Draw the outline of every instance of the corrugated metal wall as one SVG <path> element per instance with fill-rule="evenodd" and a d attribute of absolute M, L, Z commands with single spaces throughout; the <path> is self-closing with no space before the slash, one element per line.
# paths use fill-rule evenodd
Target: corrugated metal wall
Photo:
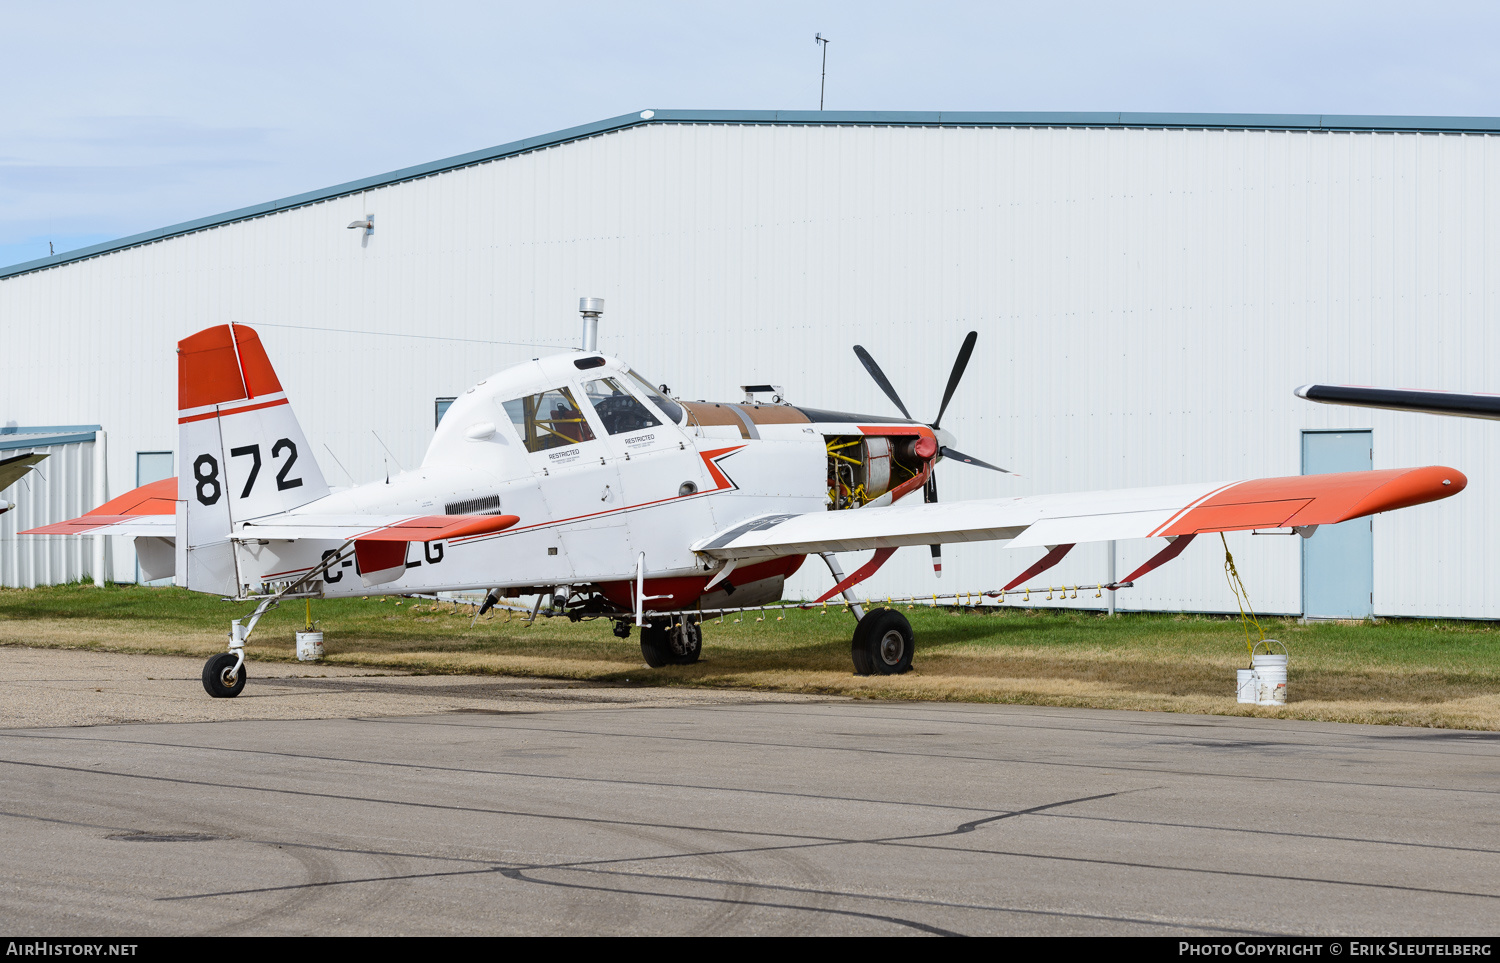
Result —
<path fill-rule="evenodd" d="M 34 452 L 50 455 L 20 481 L 6 489 L 0 501 L 13 502 L 17 507 L 0 515 L 0 586 L 13 588 L 65 583 L 93 577 L 93 536 L 18 536 L 16 532 L 84 514 L 98 505 L 94 490 L 94 441 L 32 447 L 0 453 L 6 456 Z"/>
<path fill-rule="evenodd" d="M 1500 618 L 1500 596 L 1486 596 L 1500 424 L 1316 406 L 1292 397 L 1292 387 L 1313 380 L 1476 391 L 1494 388 L 1500 263 L 1487 246 L 1500 225 L 1496 137 L 1487 135 L 1216 130 L 662 125 L 641 126 L 0 281 L 7 419 L 101 421 L 110 432 L 113 491 L 132 477 L 134 451 L 175 447 L 175 339 L 228 320 L 258 326 L 330 480 L 346 481 L 325 445 L 362 481 L 379 476 L 384 456 L 372 427 L 410 468 L 431 436 L 431 404 L 507 365 L 578 341 L 577 296 L 607 298 L 600 345 L 687 398 L 736 398 L 738 384 L 776 382 L 798 403 L 874 413 L 891 410 L 849 349 L 861 342 L 879 359 L 915 414 L 932 418 L 964 332 L 982 335 L 967 377 L 944 420 L 963 450 L 1022 472 L 1020 480 L 950 464 L 939 469 L 944 499 L 1298 473 L 1301 429 L 1373 428 L 1376 468 L 1443 462 L 1468 472 L 1472 484 L 1459 498 L 1376 519 L 1376 613 Z M 1122 607 L 1233 611 L 1218 543 L 1205 538 L 1120 600 Z M 1242 534 L 1228 538 L 1256 604 L 1267 611 L 1300 612 L 1298 540 Z M 1023 569 L 1037 552 L 949 546 L 945 586 L 993 587 Z M 899 553 L 870 591 L 932 590 L 925 550 Z M 1103 548 L 1083 545 L 1052 577 L 1073 582 L 1104 578 Z M 1160 546 L 1121 543 L 1120 575 Z M 369 212 L 377 218 L 373 237 L 344 227 Z M 798 589 L 827 584 L 810 566 Z"/>

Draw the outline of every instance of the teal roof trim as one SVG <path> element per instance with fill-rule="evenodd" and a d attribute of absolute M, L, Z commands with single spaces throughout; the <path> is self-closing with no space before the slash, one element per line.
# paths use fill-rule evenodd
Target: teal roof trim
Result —
<path fill-rule="evenodd" d="M 64 444 L 95 441 L 100 426 L 80 426 L 10 427 L 0 431 L 0 451 L 7 451 L 38 448 Z"/>
<path fill-rule="evenodd" d="M 1 268 L 0 280 L 220 226 L 281 212 L 376 188 L 504 158 L 633 127 L 654 124 L 742 124 L 844 126 L 1037 127 L 1217 129 L 1411 133 L 1500 133 L 1500 118 L 1486 117 L 1080 112 L 1010 112 L 659 110 L 628 114 L 263 203 Z"/>
<path fill-rule="evenodd" d="M 101 430 L 101 425 L 32 426 L 19 426 L 7 425 L 0 428 L 0 436 L 20 434 L 44 434 L 64 432 L 91 432 Z"/>

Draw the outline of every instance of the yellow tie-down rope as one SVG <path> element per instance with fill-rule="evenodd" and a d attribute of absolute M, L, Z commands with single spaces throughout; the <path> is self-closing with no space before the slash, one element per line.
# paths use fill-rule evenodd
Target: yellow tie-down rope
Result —
<path fill-rule="evenodd" d="M 1246 590 L 1235 566 L 1233 558 L 1227 546 L 1227 541 L 1221 531 L 1221 538 L 1225 551 L 1225 570 L 1231 589 L 1235 594 L 1246 636 L 1247 646 L 1253 658 L 1254 644 L 1250 638 L 1249 625 L 1253 622 L 1262 641 L 1266 638 L 1264 631 L 1255 615 Z M 1248 620 L 1245 614 L 1247 608 L 1251 611 Z"/>

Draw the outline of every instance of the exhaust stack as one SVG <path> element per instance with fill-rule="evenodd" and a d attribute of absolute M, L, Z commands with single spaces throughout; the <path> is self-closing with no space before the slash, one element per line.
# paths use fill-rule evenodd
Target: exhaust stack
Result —
<path fill-rule="evenodd" d="M 579 299 L 579 310 L 583 319 L 583 329 L 581 350 L 588 352 L 597 351 L 597 334 L 599 318 L 604 308 L 604 299 L 584 297 Z"/>

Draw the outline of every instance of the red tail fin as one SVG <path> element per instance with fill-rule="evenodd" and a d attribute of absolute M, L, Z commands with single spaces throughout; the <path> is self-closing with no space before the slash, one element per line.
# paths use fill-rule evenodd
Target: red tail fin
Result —
<path fill-rule="evenodd" d="M 283 391 L 282 387 L 255 331 L 244 325 L 219 325 L 196 333 L 179 342 L 179 409 L 183 410 L 262 396 Z"/>

